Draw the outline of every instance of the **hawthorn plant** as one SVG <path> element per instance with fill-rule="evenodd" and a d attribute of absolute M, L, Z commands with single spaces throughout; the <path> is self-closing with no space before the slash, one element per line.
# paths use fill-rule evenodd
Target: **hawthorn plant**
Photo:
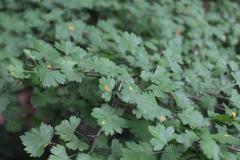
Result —
<path fill-rule="evenodd" d="M 176 0 L 71 0 L 40 0 L 1 0 L 0 5 L 0 94 L 0 125 L 4 125 L 6 132 L 21 133 L 20 137 L 25 151 L 33 158 L 43 158 L 51 160 L 155 160 L 159 159 L 168 160 L 189 159 L 238 160 L 240 156 L 240 87 L 239 55 L 240 37 L 240 5 L 238 1 L 232 1 Z"/>

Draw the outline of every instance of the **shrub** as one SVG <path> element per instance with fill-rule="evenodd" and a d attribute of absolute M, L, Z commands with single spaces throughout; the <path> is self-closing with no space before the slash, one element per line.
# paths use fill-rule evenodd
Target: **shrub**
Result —
<path fill-rule="evenodd" d="M 6 130 L 18 134 L 27 131 L 19 137 L 30 157 L 46 157 L 50 160 L 68 160 L 72 159 L 81 160 L 157 160 L 192 159 L 235 160 L 239 159 L 240 143 L 239 137 L 240 125 L 239 109 L 240 101 L 239 89 L 240 85 L 239 56 L 240 18 L 239 3 L 235 1 L 165 0 L 73 0 L 69 1 L 59 0 L 1 0 L 0 5 L 0 63 L 1 67 L 0 72 L 0 111 Z"/>

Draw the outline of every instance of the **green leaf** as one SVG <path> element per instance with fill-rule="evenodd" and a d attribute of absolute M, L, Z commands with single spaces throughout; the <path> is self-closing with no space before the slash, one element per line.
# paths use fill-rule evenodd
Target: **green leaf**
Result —
<path fill-rule="evenodd" d="M 55 35 L 57 39 L 64 40 L 69 40 L 71 36 L 75 41 L 79 42 L 82 42 L 83 40 L 83 39 L 82 35 L 85 29 L 86 25 L 83 21 L 79 20 L 76 20 L 71 22 L 65 23 L 61 23 L 55 26 L 55 31 L 56 29 Z M 68 1 L 67 4 L 69 3 Z"/>
<path fill-rule="evenodd" d="M 201 146 L 202 149 L 204 154 L 210 159 L 216 160 L 220 160 L 221 155 L 221 151 L 219 146 L 218 145 L 212 138 L 208 131 L 204 131 L 201 137 L 202 137 L 202 141 L 200 142 Z"/>
<path fill-rule="evenodd" d="M 204 118 L 200 112 L 196 110 L 195 110 L 191 107 L 186 109 L 182 112 L 178 114 L 178 116 L 183 123 L 183 124 L 187 124 L 191 126 L 193 128 L 199 128 L 203 127 L 208 126 L 208 121 L 204 119 Z"/>
<path fill-rule="evenodd" d="M 45 60 L 50 62 L 54 61 L 59 57 L 59 53 L 53 46 L 46 42 L 42 40 L 36 39 L 35 38 L 33 42 L 30 43 L 33 43 L 33 46 L 32 46 L 34 49 L 33 53 L 31 54 L 33 58 L 38 60 L 42 59 L 46 59 Z"/>
<path fill-rule="evenodd" d="M 137 109 L 134 110 L 133 113 L 136 114 L 137 118 L 141 118 L 142 117 L 146 119 L 147 120 L 152 120 L 156 118 L 158 118 L 162 116 L 170 116 L 171 112 L 168 110 L 159 106 L 153 94 L 149 93 L 144 93 L 135 97 L 137 105 Z"/>
<path fill-rule="evenodd" d="M 69 156 L 67 154 L 65 147 L 61 145 L 56 145 L 58 146 L 54 146 L 51 150 L 51 154 L 48 159 L 49 160 L 70 160 Z"/>
<path fill-rule="evenodd" d="M 138 120 L 130 120 L 129 119 L 128 124 L 131 134 L 132 132 L 135 136 L 136 137 L 142 141 L 144 141 L 145 142 L 150 140 L 151 139 L 151 135 L 148 129 L 148 127 L 150 123 L 151 122 L 149 122 L 145 120 L 140 120 L 136 119 Z M 139 125 L 140 124 L 142 125 Z"/>
<path fill-rule="evenodd" d="M 44 69 L 46 70 L 41 70 L 40 79 L 42 83 L 43 86 L 46 87 L 55 87 L 59 85 L 57 84 L 64 84 L 66 80 L 65 81 L 65 76 L 58 71 L 56 70 L 50 70 Z"/>
<path fill-rule="evenodd" d="M 94 155 L 94 154 L 89 155 L 91 154 L 82 153 L 78 154 L 78 155 L 76 159 L 77 160 L 106 160 L 104 159 L 100 156 L 95 155 L 97 156 Z"/>
<path fill-rule="evenodd" d="M 184 151 L 184 148 L 180 145 L 173 145 L 171 144 L 167 146 L 163 153 L 161 157 L 161 159 L 166 160 L 176 160 L 181 159 L 181 157 Z"/>
<path fill-rule="evenodd" d="M 40 157 L 44 152 L 45 147 L 49 145 L 53 136 L 54 132 L 53 128 L 51 126 L 44 124 L 40 124 L 42 125 L 38 128 L 34 128 L 30 130 L 32 131 L 27 132 L 23 135 L 20 137 L 25 147 L 25 151 L 31 155 L 33 157 Z"/>
<path fill-rule="evenodd" d="M 72 60 L 69 58 L 62 58 L 58 60 L 57 61 L 57 62 L 60 66 L 61 67 L 61 71 L 63 74 L 66 80 L 67 79 L 69 81 L 73 81 L 80 82 L 82 81 L 83 75 L 79 73 L 77 73 L 74 69 L 74 67 L 77 63 L 77 61 Z"/>
<path fill-rule="evenodd" d="M 11 59 L 11 63 L 8 68 L 8 69 L 10 73 L 13 77 L 21 79 L 27 78 L 30 76 L 28 75 L 27 75 L 23 67 L 23 62 L 20 61 L 20 60 L 13 58 Z"/>
<path fill-rule="evenodd" d="M 112 61 L 110 59 L 101 57 L 100 58 L 95 56 L 92 57 L 88 59 L 85 59 L 84 63 L 83 61 L 82 63 L 82 67 L 87 68 L 90 70 L 93 70 L 103 75 L 107 76 L 107 79 L 111 78 L 111 76 L 115 76 L 118 72 L 119 67 Z"/>
<path fill-rule="evenodd" d="M 56 42 L 55 45 L 55 47 L 63 52 L 67 55 L 72 54 L 74 54 L 80 51 L 82 49 L 78 47 L 77 47 L 70 41 L 60 41 L 60 43 Z"/>
<path fill-rule="evenodd" d="M 105 135 L 113 135 L 114 133 L 115 132 L 120 133 L 122 132 L 122 128 L 126 127 L 126 120 L 125 120 L 119 116 L 122 115 L 122 110 L 113 108 L 110 106 L 106 104 L 105 104 L 100 108 L 94 108 L 92 113 L 91 115 L 95 118 L 96 118 L 98 123 L 102 128 L 103 132 L 104 130 Z"/>
<path fill-rule="evenodd" d="M 71 141 L 74 137 L 75 139 L 74 133 L 76 129 L 79 125 L 81 121 L 80 119 L 74 116 L 72 116 L 68 119 L 70 120 L 63 120 L 59 125 L 55 127 L 56 133 L 58 135 L 60 135 L 61 139 L 65 140 L 66 141 Z"/>
<path fill-rule="evenodd" d="M 70 140 L 67 144 L 66 142 L 66 147 L 73 150 L 77 150 L 82 151 L 87 150 L 89 146 L 87 146 L 89 145 L 83 142 L 75 136 L 71 139 L 73 140 Z"/>
<path fill-rule="evenodd" d="M 121 160 L 156 160 L 155 156 L 150 145 L 146 143 L 142 142 L 139 143 L 139 144 L 132 142 L 127 142 L 126 144 L 127 148 L 123 148 L 121 151 L 122 151 L 122 155 L 120 159 Z"/>
<path fill-rule="evenodd" d="M 158 65 L 154 73 L 153 74 L 145 73 L 145 77 L 141 77 L 147 80 L 149 77 L 153 84 L 148 88 L 152 90 L 154 94 L 158 97 L 162 97 L 162 95 L 166 92 L 171 92 L 178 88 L 183 84 L 176 82 L 174 82 L 170 77 L 170 73 L 163 67 Z"/>
<path fill-rule="evenodd" d="M 77 156 L 76 160 L 92 160 L 91 156 L 87 154 L 83 153 L 81 153 Z"/>
<path fill-rule="evenodd" d="M 240 140 L 237 138 L 227 133 L 221 132 L 219 130 L 219 133 L 212 135 L 212 138 L 218 142 L 224 144 L 229 144 L 233 145 L 233 144 L 237 145 L 240 144 Z"/>
<path fill-rule="evenodd" d="M 237 72 L 232 72 L 232 76 L 233 76 L 238 86 L 240 86 L 240 72 L 239 71 Z"/>
<path fill-rule="evenodd" d="M 164 55 L 165 55 L 169 64 L 169 67 L 170 65 L 172 71 L 179 74 L 180 73 L 182 72 L 182 69 L 180 65 L 179 64 L 183 63 L 182 57 L 181 54 L 181 43 L 180 38 L 176 38 L 176 39 L 171 40 L 168 45 L 167 49 L 164 51 Z"/>
<path fill-rule="evenodd" d="M 108 148 L 108 137 L 106 135 L 102 134 L 100 135 L 96 138 L 96 146 L 99 148 Z"/>
<path fill-rule="evenodd" d="M 174 128 L 172 126 L 167 128 L 166 128 L 162 125 L 158 123 L 156 126 L 149 126 L 149 128 L 148 128 L 150 132 L 153 137 L 151 140 L 151 144 L 154 146 L 154 150 L 162 150 L 165 145 L 166 145 L 172 140 L 176 138 L 176 136 Z"/>
<path fill-rule="evenodd" d="M 235 106 L 240 109 L 240 95 L 237 90 L 233 89 L 232 92 L 231 98 L 230 99 L 234 106 Z"/>
<path fill-rule="evenodd" d="M 121 98 L 124 102 L 131 103 L 135 103 L 135 97 L 139 95 L 140 91 L 140 88 L 135 84 L 130 84 L 126 83 L 128 84 L 123 84 L 123 86 L 121 92 Z"/>
<path fill-rule="evenodd" d="M 230 160 L 238 160 L 238 158 L 240 155 L 239 153 L 232 153 L 227 151 L 223 151 L 222 154 L 223 155 L 223 159 Z"/>
<path fill-rule="evenodd" d="M 111 143 L 111 148 L 112 154 L 109 156 L 108 160 L 117 159 L 115 160 L 120 159 L 121 153 L 122 152 L 120 152 L 123 147 L 121 143 L 120 144 L 119 140 L 115 139 L 113 139 Z"/>
<path fill-rule="evenodd" d="M 127 51 L 134 52 L 135 49 L 140 45 L 142 40 L 141 39 L 141 38 L 136 36 L 135 34 L 131 33 L 129 34 L 128 32 L 124 32 L 122 35 L 122 37 L 116 36 L 115 37 L 115 41 L 116 41 L 118 45 L 118 49 L 121 53 L 125 53 Z"/>
<path fill-rule="evenodd" d="M 105 78 L 106 77 L 102 77 L 99 81 L 100 85 L 99 86 L 102 92 L 102 98 L 106 100 L 104 101 L 108 101 L 110 100 L 112 95 L 112 91 L 115 85 L 115 80 L 109 77 Z"/>
<path fill-rule="evenodd" d="M 175 96 L 174 97 L 176 101 L 176 102 L 179 107 L 185 109 L 183 108 L 188 108 L 193 106 L 194 105 L 193 103 L 184 92 L 180 91 L 176 91 L 178 92 L 175 92 Z"/>
<path fill-rule="evenodd" d="M 179 143 L 183 144 L 186 149 L 190 147 L 191 147 L 192 143 L 197 140 L 198 140 L 198 136 L 193 132 L 188 130 L 185 130 L 185 133 L 182 133 L 177 136 L 176 141 Z"/>

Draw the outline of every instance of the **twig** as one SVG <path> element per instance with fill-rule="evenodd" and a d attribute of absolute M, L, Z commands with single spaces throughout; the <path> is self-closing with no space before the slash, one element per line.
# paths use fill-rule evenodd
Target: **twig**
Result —
<path fill-rule="evenodd" d="M 115 107 L 116 103 L 116 97 L 114 97 L 111 105 L 113 107 Z M 122 80 L 119 84 L 117 91 L 118 92 L 121 90 L 122 86 Z M 116 96 L 116 95 L 115 94 L 115 96 Z"/>
<path fill-rule="evenodd" d="M 123 84 L 122 81 L 120 83 L 117 91 L 120 91 L 122 87 Z"/>
<path fill-rule="evenodd" d="M 94 140 L 92 144 L 91 151 L 90 149 L 89 153 L 92 153 L 96 147 L 96 143 L 97 137 L 99 137 L 102 131 L 102 129 L 100 128 L 94 139 Z"/>
<path fill-rule="evenodd" d="M 53 142 L 51 143 L 50 143 L 44 146 L 44 147 L 51 146 L 57 146 L 58 144 Z"/>
<path fill-rule="evenodd" d="M 88 141 L 90 140 L 83 134 L 76 130 L 75 131 L 76 133 L 81 136 Z"/>
<path fill-rule="evenodd" d="M 215 93 L 217 94 L 224 90 L 228 88 L 233 87 L 237 85 L 239 85 L 235 83 L 230 85 L 229 85 L 222 88 Z"/>
<path fill-rule="evenodd" d="M 236 148 L 232 146 L 228 146 L 229 149 L 233 151 L 240 152 L 240 149 L 238 148 Z"/>
<path fill-rule="evenodd" d="M 68 157 L 71 158 L 77 155 L 77 153 L 73 154 Z"/>

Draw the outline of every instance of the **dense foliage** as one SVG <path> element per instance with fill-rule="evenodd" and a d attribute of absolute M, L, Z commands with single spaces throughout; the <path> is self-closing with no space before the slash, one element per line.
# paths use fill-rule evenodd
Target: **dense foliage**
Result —
<path fill-rule="evenodd" d="M 225 0 L 221 1 L 185 0 L 11 0 L 0 0 L 0 7 L 0 110 L 0 120 L 5 129 L 1 129 L 0 138 L 0 154 L 3 159 L 10 159 L 16 153 L 7 153 L 5 137 L 10 135 L 19 135 L 26 152 L 34 159 L 39 158 L 53 160 L 163 160 L 193 159 L 234 160 L 240 159 L 240 72 L 239 68 L 240 52 L 240 4 L 236 1 Z"/>

